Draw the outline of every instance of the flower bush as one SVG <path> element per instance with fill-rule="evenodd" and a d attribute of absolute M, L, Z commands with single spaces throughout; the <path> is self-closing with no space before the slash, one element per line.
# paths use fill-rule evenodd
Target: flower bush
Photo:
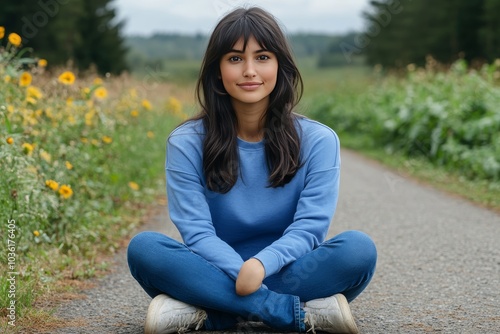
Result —
<path fill-rule="evenodd" d="M 142 210 L 135 210 L 148 204 L 155 196 L 164 192 L 162 180 L 166 137 L 171 129 L 186 117 L 178 100 L 174 110 L 169 110 L 162 102 L 154 103 L 147 97 L 148 87 L 127 77 L 116 79 L 93 76 L 80 76 L 67 69 L 57 70 L 51 75 L 46 71 L 47 61 L 28 57 L 20 36 L 14 33 L 7 34 L 0 26 L 0 206 L 1 236 L 5 235 L 5 225 L 10 220 L 16 220 L 16 244 L 17 268 L 21 274 L 20 281 L 29 287 L 18 293 L 26 295 L 24 307 L 29 306 L 36 286 L 41 282 L 51 281 L 62 275 L 72 278 L 92 275 L 95 270 L 97 253 L 116 249 L 121 241 L 138 223 Z M 5 314 L 7 294 L 1 294 L 0 316 Z M 6 242 L 0 245 L 1 263 L 6 263 Z M 5 289 L 7 283 L 2 277 L 0 290 Z M 145 92 L 140 95 L 137 86 Z"/>

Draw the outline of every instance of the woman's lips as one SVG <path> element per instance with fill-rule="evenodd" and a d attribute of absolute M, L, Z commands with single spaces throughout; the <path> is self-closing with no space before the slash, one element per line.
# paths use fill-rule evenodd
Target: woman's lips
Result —
<path fill-rule="evenodd" d="M 254 90 L 258 88 L 262 85 L 262 83 L 256 82 L 245 82 L 243 83 L 237 84 L 239 87 L 245 90 Z"/>

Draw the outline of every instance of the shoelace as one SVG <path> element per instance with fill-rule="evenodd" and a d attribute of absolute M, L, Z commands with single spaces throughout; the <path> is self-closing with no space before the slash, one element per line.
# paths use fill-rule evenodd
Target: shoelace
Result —
<path fill-rule="evenodd" d="M 313 334 L 316 334 L 315 327 L 315 317 L 309 313 L 306 313 L 305 316 L 304 323 L 308 325 L 309 325 L 310 328 L 307 331 L 307 332 L 308 334 L 311 330 Z"/>
<path fill-rule="evenodd" d="M 207 319 L 207 315 L 205 311 L 201 310 L 197 310 L 195 316 L 194 324 L 195 323 L 196 323 L 195 330 L 196 330 L 200 329 L 203 325 L 204 321 Z M 183 324 L 180 325 L 177 331 L 180 334 L 185 333 L 189 331 L 193 324 L 192 321 L 191 323 L 187 323 Z"/>

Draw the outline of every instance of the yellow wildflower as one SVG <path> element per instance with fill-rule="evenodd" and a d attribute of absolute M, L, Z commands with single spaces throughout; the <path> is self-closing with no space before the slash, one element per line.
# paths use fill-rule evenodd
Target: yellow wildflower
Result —
<path fill-rule="evenodd" d="M 81 140 L 82 143 L 88 143 L 88 139 L 86 137 L 82 137 Z"/>
<path fill-rule="evenodd" d="M 86 87 L 82 89 L 82 97 L 86 99 L 88 99 L 91 91 L 89 87 Z"/>
<path fill-rule="evenodd" d="M 39 89 L 33 86 L 29 86 L 27 89 L 27 97 L 36 98 L 34 99 L 39 99 L 43 97 L 43 95 Z"/>
<path fill-rule="evenodd" d="M 40 150 L 40 154 L 39 152 L 40 158 L 41 158 L 47 162 L 48 163 L 52 162 L 51 161 L 51 155 L 47 152 L 44 150 Z"/>
<path fill-rule="evenodd" d="M 85 123 L 87 126 L 91 126 L 93 124 L 93 120 L 95 113 L 95 111 L 91 109 L 91 110 L 86 113 L 85 114 L 84 119 L 85 117 Z"/>
<path fill-rule="evenodd" d="M 17 47 L 21 45 L 22 40 L 21 36 L 15 33 L 10 33 L 8 37 L 9 42 L 13 45 Z"/>
<path fill-rule="evenodd" d="M 96 139 L 91 139 L 91 144 L 95 146 L 99 146 L 100 142 Z"/>
<path fill-rule="evenodd" d="M 139 188 L 140 188 L 138 184 L 132 181 L 131 180 L 128 184 L 128 185 L 131 189 L 135 191 L 139 190 Z"/>
<path fill-rule="evenodd" d="M 113 143 L 111 142 L 113 141 L 111 137 L 107 136 L 103 136 L 102 139 L 102 141 L 107 144 Z"/>
<path fill-rule="evenodd" d="M 33 232 L 34 236 L 36 237 L 40 236 L 40 232 L 36 230 L 34 231 Z"/>
<path fill-rule="evenodd" d="M 53 119 L 54 116 L 52 112 L 52 108 L 48 107 L 50 108 L 45 109 L 44 114 L 45 112 L 45 114 L 48 118 Z"/>
<path fill-rule="evenodd" d="M 28 86 L 30 85 L 32 81 L 32 77 L 30 73 L 26 72 L 23 72 L 20 77 L 19 80 L 19 85 L 23 87 Z"/>
<path fill-rule="evenodd" d="M 4 37 L 5 33 L 5 27 L 1 26 L 0 27 L 0 39 L 2 39 Z"/>
<path fill-rule="evenodd" d="M 93 82 L 95 86 L 96 85 L 101 85 L 103 84 L 103 80 L 101 78 L 97 77 L 96 77 Z"/>
<path fill-rule="evenodd" d="M 146 110 L 150 110 L 152 109 L 152 105 L 151 105 L 150 101 L 146 100 L 148 99 L 143 99 L 141 103 L 141 104 Z"/>
<path fill-rule="evenodd" d="M 39 59 L 38 62 L 38 66 L 41 67 L 46 67 L 48 63 L 46 59 Z"/>
<path fill-rule="evenodd" d="M 151 139 L 154 138 L 154 132 L 150 131 L 147 132 L 147 137 Z"/>
<path fill-rule="evenodd" d="M 131 114 L 132 117 L 137 117 L 139 116 L 139 112 L 136 110 L 132 110 L 130 114 Z"/>
<path fill-rule="evenodd" d="M 10 75 L 6 75 L 4 78 L 4 82 L 7 83 L 9 83 L 11 80 L 11 76 Z"/>
<path fill-rule="evenodd" d="M 22 147 L 25 153 L 25 154 L 30 155 L 31 155 L 34 148 L 35 147 L 31 144 L 27 143 L 23 143 Z"/>
<path fill-rule="evenodd" d="M 73 169 L 73 165 L 68 161 L 65 161 L 65 165 L 68 170 L 72 170 Z"/>
<path fill-rule="evenodd" d="M 181 113 L 182 109 L 182 105 L 180 101 L 174 97 L 170 97 L 167 103 L 167 109 L 173 113 L 174 115 L 178 115 Z"/>
<path fill-rule="evenodd" d="M 63 84 L 67 85 L 71 85 L 73 84 L 75 80 L 75 76 L 72 72 L 68 71 L 64 71 L 58 78 L 58 81 Z"/>
<path fill-rule="evenodd" d="M 68 185 L 62 185 L 59 190 L 59 194 L 65 199 L 66 199 L 70 198 L 73 194 L 73 192 L 70 186 Z"/>
<path fill-rule="evenodd" d="M 107 90 L 103 87 L 99 87 L 94 91 L 94 95 L 97 99 L 101 100 L 106 98 L 108 94 Z"/>
<path fill-rule="evenodd" d="M 76 120 L 74 116 L 70 115 L 69 114 L 68 119 L 69 124 L 73 125 L 76 124 Z"/>
<path fill-rule="evenodd" d="M 15 110 L 13 105 L 9 105 L 7 106 L 7 110 L 9 113 L 13 113 L 14 111 Z"/>
<path fill-rule="evenodd" d="M 59 189 L 59 185 L 56 181 L 52 180 L 46 180 L 45 185 L 54 191 L 57 191 Z"/>
<path fill-rule="evenodd" d="M 31 97 L 27 97 L 26 100 L 27 103 L 35 105 L 37 101 L 37 100 Z"/>
<path fill-rule="evenodd" d="M 14 139 L 12 137 L 8 137 L 6 140 L 7 144 L 11 145 L 12 144 L 14 143 Z"/>
<path fill-rule="evenodd" d="M 67 106 L 71 106 L 73 103 L 73 98 L 70 97 L 66 99 L 66 104 Z"/>

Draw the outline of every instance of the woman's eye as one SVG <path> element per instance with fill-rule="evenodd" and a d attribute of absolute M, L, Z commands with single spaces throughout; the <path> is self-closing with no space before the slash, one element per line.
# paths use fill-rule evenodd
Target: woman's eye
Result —
<path fill-rule="evenodd" d="M 266 55 L 261 55 L 257 57 L 257 60 L 266 60 L 270 59 L 270 57 Z"/>
<path fill-rule="evenodd" d="M 229 59 L 230 62 L 236 62 L 240 60 L 241 60 L 241 58 L 237 56 L 231 56 Z"/>

